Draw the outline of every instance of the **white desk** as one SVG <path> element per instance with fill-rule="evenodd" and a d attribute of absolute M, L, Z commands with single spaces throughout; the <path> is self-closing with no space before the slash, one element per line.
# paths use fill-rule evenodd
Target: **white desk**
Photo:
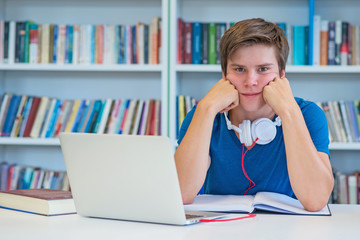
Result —
<path fill-rule="evenodd" d="M 205 239 L 215 239 L 219 240 L 232 239 L 274 239 L 278 240 L 283 239 L 314 239 L 318 240 L 323 239 L 329 240 L 334 239 L 359 239 L 360 229 L 360 205 L 330 205 L 333 216 L 299 216 L 291 215 L 259 214 L 254 218 L 228 222 L 216 223 L 203 223 L 187 226 L 176 226 L 100 219 L 90 218 L 86 218 L 76 215 L 68 215 L 47 217 L 3 209 L 0 209 L 0 240 L 17 239 L 95 239 L 164 239 L 168 240 L 179 239 L 192 239 L 196 240 Z"/>

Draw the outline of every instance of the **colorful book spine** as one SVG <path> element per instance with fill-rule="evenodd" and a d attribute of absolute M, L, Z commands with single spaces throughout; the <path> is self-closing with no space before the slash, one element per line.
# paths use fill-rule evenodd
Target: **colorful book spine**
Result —
<path fill-rule="evenodd" d="M 195 22 L 193 23 L 192 24 L 192 64 L 201 64 L 202 62 L 202 23 L 198 22 Z"/>
<path fill-rule="evenodd" d="M 329 22 L 328 33 L 328 59 L 327 64 L 330 65 L 336 65 L 335 58 L 336 52 L 335 35 L 335 22 L 331 21 Z"/>
<path fill-rule="evenodd" d="M 202 26 L 202 64 L 208 64 L 209 62 L 209 50 L 208 52 L 209 46 L 209 23 L 203 23 Z"/>
<path fill-rule="evenodd" d="M 184 38 L 184 55 L 183 53 L 184 60 L 183 64 L 191 64 L 192 62 L 192 23 L 190 22 L 184 22 L 184 30 L 183 34 Z"/>
<path fill-rule="evenodd" d="M 209 46 L 209 55 L 208 53 L 209 59 L 209 64 L 216 64 L 216 23 L 212 22 L 210 23 L 209 24 L 209 42 L 208 40 Z"/>
<path fill-rule="evenodd" d="M 17 110 L 19 106 L 21 98 L 21 96 L 15 95 L 13 95 L 10 102 L 5 120 L 2 131 L 1 132 L 1 136 L 4 136 L 9 137 L 11 132 L 12 127 L 14 123 L 16 116 Z"/>
<path fill-rule="evenodd" d="M 307 41 L 306 34 L 306 26 L 298 25 L 294 26 L 293 27 L 293 65 L 306 65 L 306 39 Z"/>

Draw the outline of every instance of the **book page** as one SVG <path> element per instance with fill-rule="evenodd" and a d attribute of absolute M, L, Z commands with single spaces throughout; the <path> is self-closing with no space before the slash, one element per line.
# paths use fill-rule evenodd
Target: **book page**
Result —
<path fill-rule="evenodd" d="M 198 195 L 194 200 L 193 204 L 184 205 L 185 210 L 198 211 L 202 211 L 225 212 L 244 212 L 249 213 L 253 211 L 252 203 L 254 199 L 254 196 L 248 195 L 247 196 L 241 195 L 215 195 L 205 194 L 203 195 Z"/>
<path fill-rule="evenodd" d="M 326 206 L 321 210 L 316 212 L 312 212 L 305 210 L 301 203 L 297 200 L 290 197 L 286 195 L 277 193 L 269 192 L 258 192 L 255 197 L 254 202 L 254 209 L 264 210 L 283 213 L 294 214 L 317 215 L 331 215 L 328 207 Z"/>

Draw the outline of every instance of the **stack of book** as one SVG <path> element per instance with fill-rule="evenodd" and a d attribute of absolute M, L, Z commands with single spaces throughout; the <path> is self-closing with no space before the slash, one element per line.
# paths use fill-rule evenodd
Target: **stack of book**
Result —
<path fill-rule="evenodd" d="M 144 100 L 134 99 L 110 99 L 100 100 L 90 99 L 65 100 L 44 96 L 40 97 L 36 96 L 20 95 L 10 93 L 6 93 L 2 96 L 0 108 L 0 133 L 2 137 L 17 137 L 50 138 L 57 137 L 60 132 L 110 133 L 125 134 L 152 135 L 161 135 L 161 101 L 153 99 Z"/>
<path fill-rule="evenodd" d="M 63 64 L 159 64 L 160 60 L 159 56 L 161 49 L 161 18 L 154 16 L 151 24 L 145 24 L 139 21 L 135 25 L 87 24 L 78 25 L 66 24 L 38 24 L 32 21 L 0 21 L 0 63 L 39 63 L 46 64 L 50 63 Z"/>

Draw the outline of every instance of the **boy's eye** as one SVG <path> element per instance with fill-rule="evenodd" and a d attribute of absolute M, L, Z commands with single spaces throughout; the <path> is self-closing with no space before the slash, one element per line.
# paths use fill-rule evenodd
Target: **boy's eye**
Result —
<path fill-rule="evenodd" d="M 263 67 L 259 69 L 259 72 L 263 72 L 268 70 L 268 67 Z"/>
<path fill-rule="evenodd" d="M 238 72 L 244 72 L 246 70 L 243 68 L 236 68 L 235 70 Z"/>

